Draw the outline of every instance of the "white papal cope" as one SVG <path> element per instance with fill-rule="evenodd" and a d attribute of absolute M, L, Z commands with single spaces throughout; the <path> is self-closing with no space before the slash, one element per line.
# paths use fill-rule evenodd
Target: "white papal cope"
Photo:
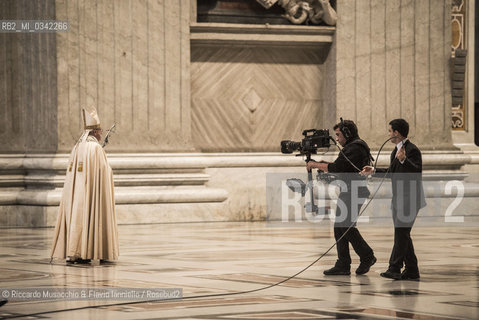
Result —
<path fill-rule="evenodd" d="M 86 130 L 71 152 L 55 230 L 51 255 L 52 257 L 64 259 L 68 257 L 72 258 L 91 259 L 117 260 L 119 253 L 119 248 L 114 199 L 114 185 L 112 171 L 103 148 L 95 137 L 88 135 L 89 131 Z"/>

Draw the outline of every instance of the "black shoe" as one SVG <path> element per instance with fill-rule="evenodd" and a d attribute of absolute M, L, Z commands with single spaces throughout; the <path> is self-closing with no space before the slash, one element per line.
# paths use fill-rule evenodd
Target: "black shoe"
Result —
<path fill-rule="evenodd" d="M 83 259 L 79 258 L 75 260 L 75 263 L 80 264 L 87 264 L 91 262 L 91 259 Z"/>
<path fill-rule="evenodd" d="M 77 257 L 67 257 L 66 259 L 66 263 L 69 264 L 87 264 L 91 262 L 91 259 L 84 259 Z"/>
<path fill-rule="evenodd" d="M 372 257 L 360 263 L 360 264 L 356 270 L 357 271 L 355 271 L 357 275 L 361 275 L 367 273 L 370 269 L 371 266 L 375 264 L 377 260 L 375 256 L 372 256 Z"/>
<path fill-rule="evenodd" d="M 397 280 L 400 280 L 401 278 L 401 273 L 393 271 L 392 271 L 388 269 L 387 271 L 380 274 L 381 277 Z"/>
<path fill-rule="evenodd" d="M 115 262 L 110 260 L 102 259 L 100 259 L 99 262 L 101 264 L 115 264 Z"/>
<path fill-rule="evenodd" d="M 324 271 L 324 275 L 350 275 L 350 269 L 348 268 L 343 268 L 336 266 L 333 267 L 329 269 Z"/>
<path fill-rule="evenodd" d="M 418 280 L 420 279 L 420 275 L 418 271 L 416 272 L 412 272 L 406 269 L 401 273 L 401 280 Z"/>

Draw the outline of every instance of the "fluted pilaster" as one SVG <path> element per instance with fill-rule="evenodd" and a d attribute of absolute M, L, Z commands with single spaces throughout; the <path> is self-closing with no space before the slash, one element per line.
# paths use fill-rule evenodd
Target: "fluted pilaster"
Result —
<path fill-rule="evenodd" d="M 116 122 L 117 131 L 108 150 L 115 152 L 181 150 L 191 150 L 190 141 L 189 21 L 190 7 L 190 0 L 139 1 L 131 0 L 112 1 L 106 0 L 57 0 L 57 20 L 69 20 L 71 29 L 69 33 L 58 34 L 58 113 L 59 151 L 68 151 L 78 137 L 81 127 L 80 109 L 86 105 L 93 105 L 97 107 L 104 129 Z"/>
<path fill-rule="evenodd" d="M 394 118 L 404 117 L 411 125 L 410 135 L 422 148 L 437 149 L 452 148 L 450 112 L 450 75 L 449 66 L 451 37 L 449 15 L 451 4 L 450 0 L 415 1 L 407 0 L 338 0 L 338 19 L 336 38 L 337 77 L 336 112 L 338 117 L 350 118 L 357 121 L 361 135 L 373 145 L 379 145 L 387 135 L 387 123 Z"/>

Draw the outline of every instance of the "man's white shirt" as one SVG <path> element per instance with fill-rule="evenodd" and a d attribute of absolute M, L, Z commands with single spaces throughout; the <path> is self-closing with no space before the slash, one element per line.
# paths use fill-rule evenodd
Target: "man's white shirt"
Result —
<path fill-rule="evenodd" d="M 397 153 L 402 147 L 408 139 L 409 138 L 405 138 L 405 139 L 399 142 L 396 146 L 397 149 L 396 154 L 397 156 Z M 398 159 L 402 165 L 405 161 L 405 159 L 402 161 L 401 161 Z"/>

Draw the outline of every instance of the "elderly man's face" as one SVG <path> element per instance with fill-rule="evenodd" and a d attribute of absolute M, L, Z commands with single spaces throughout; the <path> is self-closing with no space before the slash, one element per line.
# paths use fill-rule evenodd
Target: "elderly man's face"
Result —
<path fill-rule="evenodd" d="M 101 127 L 100 129 L 97 129 L 93 130 L 92 134 L 99 142 L 101 139 L 102 131 Z"/>

